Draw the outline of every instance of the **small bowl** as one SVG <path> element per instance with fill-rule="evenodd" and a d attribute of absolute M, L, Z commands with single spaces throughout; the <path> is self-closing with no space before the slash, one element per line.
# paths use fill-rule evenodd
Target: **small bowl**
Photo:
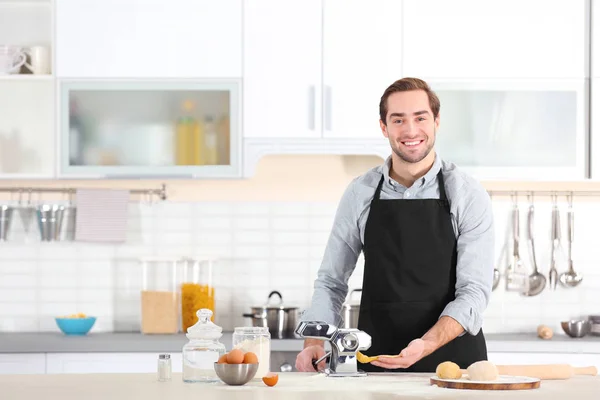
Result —
<path fill-rule="evenodd" d="M 591 330 L 592 322 L 588 320 L 572 320 L 570 321 L 565 321 L 561 322 L 561 326 L 564 332 L 568 335 L 574 338 L 579 338 L 583 337 L 588 334 Z"/>
<path fill-rule="evenodd" d="M 55 318 L 56 323 L 62 332 L 66 335 L 76 335 L 80 336 L 85 335 L 91 330 L 96 321 L 96 317 L 76 318 L 59 318 Z"/>
<path fill-rule="evenodd" d="M 235 386 L 244 385 L 253 379 L 258 369 L 258 363 L 252 364 L 221 364 L 215 363 L 214 368 L 217 375 L 224 383 Z"/>

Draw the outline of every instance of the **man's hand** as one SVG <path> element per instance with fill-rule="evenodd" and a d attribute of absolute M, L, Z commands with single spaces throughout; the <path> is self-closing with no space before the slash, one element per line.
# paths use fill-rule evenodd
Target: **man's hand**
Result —
<path fill-rule="evenodd" d="M 300 372 L 317 372 L 311 363 L 325 355 L 324 344 L 323 340 L 315 340 L 307 339 L 305 342 L 305 347 L 302 352 L 299 353 L 296 360 L 296 369 Z M 326 366 L 325 360 L 322 360 L 317 366 L 319 370 L 324 370 Z"/>
<path fill-rule="evenodd" d="M 410 342 L 407 347 L 400 352 L 400 357 L 382 357 L 378 360 L 371 363 L 376 366 L 388 369 L 407 368 L 459 336 L 465 330 L 457 321 L 452 318 L 447 316 L 442 316 L 437 322 L 421 339 L 416 339 Z"/>
<path fill-rule="evenodd" d="M 407 368 L 414 364 L 423 357 L 425 347 L 425 343 L 423 339 L 416 339 L 407 344 L 409 345 L 399 353 L 399 357 L 380 357 L 377 361 L 373 361 L 371 364 L 379 367 L 388 369 Z"/>

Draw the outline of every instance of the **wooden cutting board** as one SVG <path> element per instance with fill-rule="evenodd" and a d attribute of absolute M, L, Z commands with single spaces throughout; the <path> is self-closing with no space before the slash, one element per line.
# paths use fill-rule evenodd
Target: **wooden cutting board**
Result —
<path fill-rule="evenodd" d="M 474 381 L 470 380 L 464 375 L 462 379 L 441 379 L 436 376 L 430 378 L 430 383 L 439 387 L 445 388 L 458 389 L 487 390 L 525 390 L 540 388 L 540 379 L 520 376 L 509 376 L 503 375 L 499 376 L 497 380 L 491 382 L 489 381 Z"/>

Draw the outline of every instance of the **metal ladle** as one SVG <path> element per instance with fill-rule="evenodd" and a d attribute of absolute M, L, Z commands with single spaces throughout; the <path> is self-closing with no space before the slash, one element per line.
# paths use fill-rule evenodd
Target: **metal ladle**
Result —
<path fill-rule="evenodd" d="M 555 290 L 557 285 L 558 277 L 558 273 L 556 267 L 556 249 L 558 248 L 560 237 L 560 224 L 559 220 L 560 216 L 556 200 L 556 195 L 553 195 L 552 217 L 551 232 L 552 242 L 551 261 L 551 265 L 549 273 L 549 286 L 551 290 Z"/>
<path fill-rule="evenodd" d="M 574 213 L 572 207 L 572 195 L 568 196 L 569 206 L 567 213 L 568 247 L 568 258 L 569 270 L 566 272 L 561 274 L 559 278 L 561 285 L 565 287 L 574 287 L 580 284 L 583 278 L 582 276 L 577 274 L 573 268 L 572 251 L 572 244 L 574 237 Z"/>
<path fill-rule="evenodd" d="M 533 194 L 530 198 L 530 203 L 528 215 L 528 239 L 530 243 L 531 252 L 533 269 L 533 273 L 529 277 L 529 286 L 528 290 L 524 295 L 530 296 L 534 296 L 540 294 L 546 286 L 546 279 L 544 275 L 538 272 L 537 263 L 536 259 L 533 234 L 534 228 L 534 209 Z"/>

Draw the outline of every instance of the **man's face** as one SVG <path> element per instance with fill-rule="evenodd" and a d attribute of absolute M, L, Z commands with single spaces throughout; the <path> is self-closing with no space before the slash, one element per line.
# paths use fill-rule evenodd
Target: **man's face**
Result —
<path fill-rule="evenodd" d="M 396 92 L 390 95 L 387 100 L 387 125 L 380 121 L 380 125 L 384 135 L 389 141 L 393 152 L 404 161 L 408 163 L 417 163 L 425 158 L 434 147 L 436 131 L 439 125 L 439 117 L 434 119 L 427 94 L 422 90 L 413 90 L 415 91 Z"/>

